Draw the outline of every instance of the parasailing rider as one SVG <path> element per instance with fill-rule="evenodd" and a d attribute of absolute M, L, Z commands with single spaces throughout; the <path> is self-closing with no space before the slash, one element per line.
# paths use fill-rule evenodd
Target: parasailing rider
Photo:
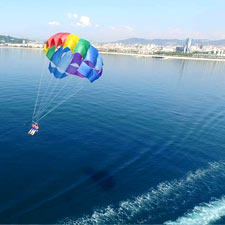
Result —
<path fill-rule="evenodd" d="M 39 128 L 39 127 L 38 123 L 34 122 L 32 122 L 32 128 L 29 130 L 28 134 L 33 135 L 38 132 Z"/>

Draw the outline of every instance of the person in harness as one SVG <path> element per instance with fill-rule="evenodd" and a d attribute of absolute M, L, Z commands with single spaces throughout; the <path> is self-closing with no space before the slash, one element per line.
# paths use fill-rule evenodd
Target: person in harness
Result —
<path fill-rule="evenodd" d="M 32 122 L 32 128 L 29 130 L 28 134 L 33 135 L 38 132 L 39 128 L 39 127 L 38 123 L 34 122 Z"/>

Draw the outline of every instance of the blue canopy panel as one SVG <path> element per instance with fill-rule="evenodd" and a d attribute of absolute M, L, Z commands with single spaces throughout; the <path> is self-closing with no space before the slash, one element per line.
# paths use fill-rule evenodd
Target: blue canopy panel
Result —
<path fill-rule="evenodd" d="M 63 47 L 60 47 L 53 55 L 51 59 L 52 64 L 51 62 L 49 65 L 49 69 L 50 73 L 51 73 L 57 78 L 61 79 L 67 76 L 67 75 L 65 72 L 68 67 L 70 64 L 72 60 L 73 56 L 71 50 L 67 47 L 63 49 Z M 58 66 L 58 70 L 57 68 Z"/>
<path fill-rule="evenodd" d="M 98 73 L 97 74 L 96 70 L 92 70 L 91 73 L 90 73 L 88 78 L 91 83 L 98 79 L 100 77 Z"/>
<path fill-rule="evenodd" d="M 90 82 L 93 82 L 97 79 L 102 75 L 103 67 L 103 61 L 101 56 L 99 55 L 98 55 L 96 63 L 95 68 L 93 69 L 91 74 L 89 74 L 89 78 L 88 78 Z"/>
<path fill-rule="evenodd" d="M 51 64 L 51 61 L 49 64 L 48 70 L 49 68 L 50 73 L 51 73 L 56 77 L 54 78 L 61 79 L 67 76 L 67 74 L 66 73 L 62 73 L 58 71 L 57 67 L 53 67 Z"/>
<path fill-rule="evenodd" d="M 100 77 L 103 63 L 102 60 L 103 59 L 99 56 L 98 51 L 95 47 L 91 46 L 90 46 L 87 52 L 86 56 L 84 60 L 81 64 L 79 68 L 77 70 L 77 74 L 86 77 L 91 82 L 93 82 Z"/>
<path fill-rule="evenodd" d="M 84 60 L 87 64 L 88 65 L 93 68 L 95 67 L 97 61 L 98 55 L 98 50 L 94 47 L 91 45 L 90 45 L 85 58 Z"/>
<path fill-rule="evenodd" d="M 58 66 L 59 63 L 61 59 L 62 55 L 64 51 L 63 52 L 63 47 L 60 47 L 53 55 L 51 59 L 51 61 L 55 64 L 53 65 Z"/>
<path fill-rule="evenodd" d="M 103 60 L 100 54 L 97 59 L 97 61 L 95 67 L 96 72 L 97 71 L 101 71 L 103 68 Z"/>
<path fill-rule="evenodd" d="M 64 50 L 63 48 L 63 52 L 62 54 L 59 62 L 57 66 L 59 68 L 61 69 L 59 70 L 66 71 L 70 64 L 73 58 L 73 54 L 72 53 L 68 47 L 67 46 Z"/>
<path fill-rule="evenodd" d="M 80 66 L 77 70 L 78 75 L 81 75 L 87 78 L 88 78 L 90 73 L 91 73 L 92 69 L 90 66 L 89 66 L 83 61 Z"/>
<path fill-rule="evenodd" d="M 90 66 L 85 63 L 87 62 L 82 62 L 81 66 L 79 67 L 77 71 L 78 75 L 81 75 L 87 78 L 91 83 L 93 82 L 100 77 L 99 72 L 94 69 L 96 68 L 91 68 Z"/>

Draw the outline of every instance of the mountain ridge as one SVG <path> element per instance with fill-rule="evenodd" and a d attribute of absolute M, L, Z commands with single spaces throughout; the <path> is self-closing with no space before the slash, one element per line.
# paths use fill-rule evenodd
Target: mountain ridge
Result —
<path fill-rule="evenodd" d="M 175 39 L 177 38 L 171 39 L 162 39 L 158 38 L 152 39 L 139 38 L 136 37 L 132 38 L 124 39 L 120 40 L 111 42 L 103 42 L 106 43 L 120 43 L 125 45 L 144 44 L 152 44 L 164 46 L 169 45 L 179 46 L 183 46 L 184 45 L 186 40 L 182 39 Z M 192 39 L 192 44 L 195 45 L 205 45 L 224 46 L 225 44 L 225 39 L 216 40 L 202 39 Z M 26 42 L 33 41 L 26 38 L 18 38 L 7 35 L 0 35 L 0 43 L 23 43 L 23 40 L 25 40 Z"/>
<path fill-rule="evenodd" d="M 0 35 L 0 43 L 23 43 L 23 40 L 27 41 L 26 42 L 31 40 L 24 38 L 18 38 L 7 35 Z"/>
<path fill-rule="evenodd" d="M 165 46 L 166 45 L 184 45 L 186 40 L 178 39 L 159 39 L 161 38 L 153 39 L 135 38 L 127 38 L 129 39 L 125 39 L 112 42 L 110 43 L 121 43 L 126 45 L 139 44 L 153 44 Z M 225 39 L 216 40 L 202 39 L 192 39 L 192 44 L 195 45 L 214 45 L 216 46 L 225 45 Z"/>

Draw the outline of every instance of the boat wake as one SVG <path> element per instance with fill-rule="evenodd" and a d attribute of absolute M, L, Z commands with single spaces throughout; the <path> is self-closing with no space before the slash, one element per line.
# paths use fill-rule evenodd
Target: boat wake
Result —
<path fill-rule="evenodd" d="M 66 218 L 59 223 L 68 224 L 99 224 L 142 223 L 163 223 L 167 220 L 166 224 L 173 224 L 175 220 L 177 224 L 186 224 L 179 221 L 188 221 L 191 216 L 200 220 L 201 214 L 204 218 L 203 222 L 216 220 L 222 216 L 225 205 L 225 199 L 223 198 L 217 201 L 212 201 L 208 204 L 202 205 L 194 207 L 202 202 L 210 201 L 212 196 L 214 197 L 220 195 L 221 191 L 224 187 L 225 175 L 224 171 L 225 167 L 225 162 L 213 162 L 205 169 L 200 169 L 194 172 L 190 172 L 183 178 L 178 180 L 174 180 L 170 182 L 162 182 L 155 188 L 150 189 L 149 191 L 143 194 L 121 202 L 116 206 L 107 206 L 107 207 L 94 210 L 93 215 L 85 215 L 82 217 L 77 219 L 71 218 Z M 185 216 L 177 220 L 177 215 L 183 215 L 187 210 L 193 208 L 195 209 Z M 198 224 L 197 222 L 191 224 Z"/>
<path fill-rule="evenodd" d="M 179 218 L 175 221 L 170 221 L 163 223 L 166 225 L 205 225 L 210 224 L 220 219 L 225 216 L 225 196 L 224 196 L 220 199 L 216 199 L 218 200 L 211 201 L 208 203 L 202 203 L 201 205 L 194 207 L 195 208 L 191 211 L 187 213 L 182 217 Z"/>

